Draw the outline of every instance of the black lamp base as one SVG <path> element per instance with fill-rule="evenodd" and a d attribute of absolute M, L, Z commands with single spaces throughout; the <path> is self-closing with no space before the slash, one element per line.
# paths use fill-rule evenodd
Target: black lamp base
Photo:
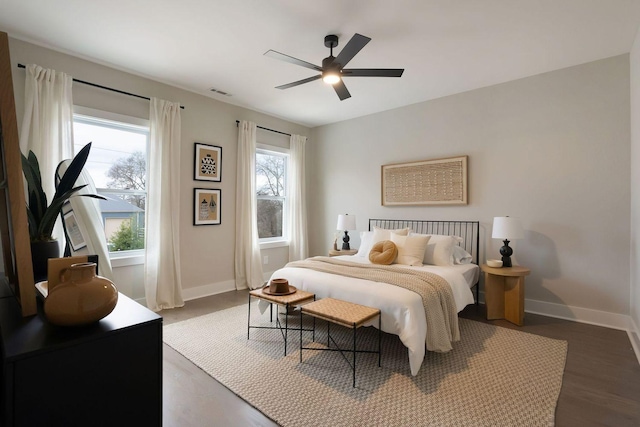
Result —
<path fill-rule="evenodd" d="M 500 248 L 500 253 L 502 256 L 503 267 L 512 267 L 511 256 L 513 254 L 513 250 L 509 245 L 509 240 L 504 239 L 506 240 L 503 241 L 504 246 Z"/>
<path fill-rule="evenodd" d="M 342 250 L 350 250 L 350 247 L 349 242 L 350 238 L 348 235 L 348 231 L 345 230 L 344 233 L 345 233 L 343 239 Z"/>

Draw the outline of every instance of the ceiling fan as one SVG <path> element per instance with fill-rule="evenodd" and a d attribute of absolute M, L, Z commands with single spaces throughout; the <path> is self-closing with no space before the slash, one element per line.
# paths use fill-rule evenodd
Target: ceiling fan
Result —
<path fill-rule="evenodd" d="M 276 87 L 278 89 L 286 89 L 317 80 L 322 78 L 324 82 L 332 85 L 341 101 L 351 97 L 342 79 L 345 77 L 401 77 L 403 73 L 404 69 L 348 69 L 344 68 L 353 58 L 372 38 L 356 33 L 349 41 L 341 51 L 336 58 L 333 55 L 333 48 L 338 45 L 338 35 L 329 35 L 325 36 L 324 43 L 326 47 L 330 48 L 330 55 L 323 59 L 321 67 L 299 59 L 271 50 L 267 51 L 264 55 L 277 59 L 318 71 L 322 74 Z"/>

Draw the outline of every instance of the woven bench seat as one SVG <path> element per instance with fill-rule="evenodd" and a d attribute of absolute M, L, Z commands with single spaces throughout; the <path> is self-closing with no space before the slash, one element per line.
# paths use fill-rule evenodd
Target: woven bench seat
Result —
<path fill-rule="evenodd" d="M 314 316 L 349 328 L 362 326 L 364 323 L 380 314 L 380 310 L 373 308 L 332 298 L 325 298 L 303 306 L 303 313 Z"/>

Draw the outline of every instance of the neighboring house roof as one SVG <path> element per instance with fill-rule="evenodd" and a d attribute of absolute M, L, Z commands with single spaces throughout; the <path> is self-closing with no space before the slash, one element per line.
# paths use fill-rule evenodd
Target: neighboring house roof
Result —
<path fill-rule="evenodd" d="M 99 200 L 100 210 L 101 208 L 102 213 L 133 213 L 144 212 L 144 210 L 138 207 L 115 196 L 106 194 L 100 194 L 108 200 Z"/>

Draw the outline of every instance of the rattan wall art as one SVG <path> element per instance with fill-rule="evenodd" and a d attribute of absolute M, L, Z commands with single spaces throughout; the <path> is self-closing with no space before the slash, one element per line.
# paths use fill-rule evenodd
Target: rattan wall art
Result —
<path fill-rule="evenodd" d="M 467 169 L 468 155 L 450 158 L 427 160 L 405 163 L 383 165 L 381 172 L 382 186 L 381 202 L 383 206 L 424 205 L 444 205 L 467 204 Z"/>

